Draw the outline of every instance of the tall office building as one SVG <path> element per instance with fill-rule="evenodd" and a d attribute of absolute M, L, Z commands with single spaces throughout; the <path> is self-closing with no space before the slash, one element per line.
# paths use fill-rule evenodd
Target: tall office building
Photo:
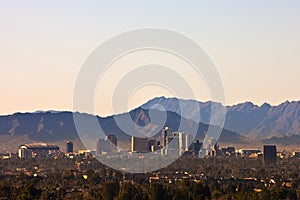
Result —
<path fill-rule="evenodd" d="M 263 148 L 264 156 L 263 154 L 265 164 L 276 164 L 277 154 L 277 152 L 276 145 L 264 145 Z"/>
<path fill-rule="evenodd" d="M 161 147 L 162 145 L 161 153 L 162 155 L 166 155 L 167 153 L 168 136 L 170 130 L 169 127 L 164 127 L 162 130 L 162 140 Z"/>
<path fill-rule="evenodd" d="M 101 139 L 99 138 L 97 138 L 96 143 L 96 155 L 101 155 L 102 153 L 100 142 Z"/>
<path fill-rule="evenodd" d="M 172 133 L 168 135 L 167 140 L 166 150 L 166 154 L 174 156 L 177 156 L 180 152 L 180 148 L 179 133 L 177 132 L 172 132 Z"/>
<path fill-rule="evenodd" d="M 212 152 L 211 152 L 215 147 L 216 143 L 217 145 L 217 140 L 216 142 L 215 138 L 211 137 L 207 139 L 204 139 L 203 144 L 203 149 L 202 147 L 203 152 L 202 153 L 206 152 L 205 153 L 206 157 L 207 155 L 211 155 Z"/>
<path fill-rule="evenodd" d="M 73 142 L 69 141 L 67 141 L 66 144 L 66 153 L 70 153 L 73 152 Z"/>
<path fill-rule="evenodd" d="M 186 139 L 185 134 L 181 132 L 178 133 L 179 141 L 179 155 L 181 155 L 185 152 L 186 140 L 185 142 Z"/>
<path fill-rule="evenodd" d="M 147 138 L 143 138 L 137 137 L 132 136 L 131 143 L 131 151 L 134 152 L 141 153 L 145 152 L 149 152 L 148 145 L 148 140 Z"/>
<path fill-rule="evenodd" d="M 190 134 L 180 132 L 178 133 L 179 141 L 179 153 L 181 156 L 184 152 L 189 151 L 189 148 L 191 144 L 191 138 Z"/>
<path fill-rule="evenodd" d="M 192 138 L 190 134 L 186 134 L 185 137 L 185 151 L 189 151 L 190 147 L 192 143 Z"/>
<path fill-rule="evenodd" d="M 100 155 L 106 153 L 113 153 L 117 151 L 117 137 L 114 135 L 109 135 L 104 138 L 106 139 L 102 139 L 98 138 L 96 142 L 96 155 Z"/>
<path fill-rule="evenodd" d="M 106 140 L 98 138 L 96 141 L 96 155 L 101 155 L 101 154 L 109 152 L 109 144 Z"/>
<path fill-rule="evenodd" d="M 167 146 L 167 141 L 168 137 L 169 127 L 166 127 L 162 129 L 162 146 L 165 147 Z"/>

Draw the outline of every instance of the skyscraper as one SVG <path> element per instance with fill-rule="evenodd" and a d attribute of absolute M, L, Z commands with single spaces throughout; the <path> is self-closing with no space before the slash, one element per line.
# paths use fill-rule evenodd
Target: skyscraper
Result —
<path fill-rule="evenodd" d="M 73 152 L 73 142 L 69 141 L 67 141 L 66 144 L 66 153 L 70 153 Z"/>
<path fill-rule="evenodd" d="M 181 132 L 178 133 L 179 141 L 179 155 L 181 155 L 185 152 L 186 140 L 185 134 Z"/>
<path fill-rule="evenodd" d="M 189 151 L 189 149 L 192 143 L 192 139 L 190 134 L 186 134 L 185 137 L 185 151 Z"/>
<path fill-rule="evenodd" d="M 184 152 L 189 151 L 189 148 L 191 144 L 191 135 L 187 133 L 185 133 L 179 132 L 178 137 L 179 135 L 179 153 L 181 156 Z"/>
<path fill-rule="evenodd" d="M 107 140 L 102 139 L 98 138 L 96 142 L 96 155 L 100 155 L 104 153 L 108 153 L 110 151 L 109 146 L 109 144 Z"/>
<path fill-rule="evenodd" d="M 161 150 L 161 154 L 163 155 L 167 154 L 167 150 L 168 138 L 168 133 L 170 129 L 168 128 L 170 127 L 164 127 L 162 130 L 162 144 L 161 144 L 163 148 Z"/>
<path fill-rule="evenodd" d="M 149 152 L 148 145 L 148 140 L 147 138 L 143 138 L 137 137 L 132 136 L 131 143 L 131 151 L 134 152 L 142 153 L 143 152 Z"/>
<path fill-rule="evenodd" d="M 169 128 L 170 127 L 166 127 L 162 129 L 162 143 L 163 147 L 166 147 L 167 145 L 167 141 Z"/>
<path fill-rule="evenodd" d="M 105 137 L 105 139 L 98 138 L 96 144 L 96 155 L 100 155 L 104 153 L 113 153 L 117 151 L 117 137 L 114 135 L 109 135 Z"/>
<path fill-rule="evenodd" d="M 277 152 L 276 145 L 264 145 L 263 149 L 264 148 L 263 152 L 264 150 L 264 154 L 263 155 L 265 164 L 276 164 Z"/>
<path fill-rule="evenodd" d="M 174 156 L 178 156 L 176 155 L 180 154 L 180 147 L 179 134 L 181 134 L 177 132 L 173 132 L 171 133 L 167 136 L 167 140 L 166 151 L 168 152 L 164 153 L 170 155 Z"/>

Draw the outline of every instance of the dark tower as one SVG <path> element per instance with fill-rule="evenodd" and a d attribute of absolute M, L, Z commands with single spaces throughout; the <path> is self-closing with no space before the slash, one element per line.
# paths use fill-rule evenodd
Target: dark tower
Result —
<path fill-rule="evenodd" d="M 70 153 L 73 152 L 73 143 L 71 141 L 67 141 L 66 144 L 66 153 Z"/>
<path fill-rule="evenodd" d="M 264 160 L 265 164 L 276 164 L 277 152 L 276 145 L 264 145 L 263 149 L 264 153 Z"/>

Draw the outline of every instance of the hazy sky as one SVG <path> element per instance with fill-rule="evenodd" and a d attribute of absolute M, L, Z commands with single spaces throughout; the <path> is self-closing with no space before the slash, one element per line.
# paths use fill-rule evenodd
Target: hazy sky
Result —
<path fill-rule="evenodd" d="M 72 110 L 74 84 L 81 66 L 90 53 L 100 44 L 115 35 L 129 30 L 147 27 L 170 29 L 181 33 L 193 39 L 205 49 L 216 65 L 223 80 L 226 97 L 226 104 L 234 104 L 247 101 L 252 101 L 259 105 L 266 101 L 272 104 L 278 104 L 286 100 L 300 100 L 300 1 L 275 1 L 248 0 L 240 1 L 137 1 L 115 1 L 111 3 L 96 1 L 29 1 L 0 1 L 0 87 L 1 97 L 0 114 L 6 114 L 18 111 L 53 110 Z M 148 92 L 145 88 L 134 95 L 131 100 L 125 99 L 130 108 L 137 106 L 155 95 L 172 95 L 166 91 L 159 89 Z M 99 108 L 101 115 L 108 115 L 111 111 L 105 108 Z M 210 98 L 204 95 L 200 101 L 205 101 Z"/>

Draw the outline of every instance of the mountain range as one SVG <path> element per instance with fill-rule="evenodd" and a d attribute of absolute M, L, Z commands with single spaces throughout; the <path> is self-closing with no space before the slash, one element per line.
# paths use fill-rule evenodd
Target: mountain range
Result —
<path fill-rule="evenodd" d="M 137 108 L 128 113 L 102 118 L 100 117 L 82 113 L 62 112 L 57 113 L 49 112 L 27 113 L 16 113 L 12 115 L 4 116 L 0 116 L 0 136 L 9 136 L 10 139 L 24 138 L 25 135 L 29 142 L 36 142 L 34 141 L 44 142 L 59 143 L 63 147 L 63 141 L 71 140 L 72 141 L 78 140 L 80 135 L 81 139 L 85 137 L 85 145 L 87 144 L 91 149 L 95 148 L 95 142 L 96 138 L 101 137 L 100 130 L 89 125 L 88 121 L 96 119 L 100 125 L 104 134 L 106 135 L 113 134 L 117 136 L 119 144 L 123 144 L 125 148 L 129 148 L 130 140 L 132 135 L 148 137 L 160 138 L 161 134 L 161 127 L 166 126 L 170 127 L 174 131 L 183 130 L 187 133 L 190 129 L 195 131 L 193 135 L 195 139 L 203 140 L 208 129 L 209 125 L 202 123 L 197 123 L 192 120 L 181 118 L 177 113 L 171 112 L 164 113 L 158 110 L 152 110 L 150 115 L 150 111 L 142 108 Z M 216 131 L 221 131 L 220 141 L 225 142 L 250 143 L 246 137 L 234 132 L 215 126 L 210 126 Z M 129 130 L 125 131 L 119 127 L 116 121 L 124 121 L 129 115 L 131 119 L 138 126 L 147 128 L 142 132 L 135 128 L 129 128 Z M 73 119 L 75 115 L 83 120 L 87 120 L 87 126 L 83 128 L 85 132 L 78 135 Z M 163 124 L 152 122 L 150 116 L 161 116 L 166 114 L 166 118 Z M 7 141 L 0 140 L 0 150 L 13 148 L 7 145 Z M 24 140 L 17 140 L 14 149 L 16 149 Z M 90 137 L 86 139 L 85 134 Z M 9 145 L 14 145 L 13 143 Z"/>
<path fill-rule="evenodd" d="M 185 100 L 174 98 L 157 97 L 130 112 L 111 116 L 105 118 L 81 113 L 51 111 L 47 112 L 40 111 L 33 113 L 17 113 L 10 115 L 0 116 L 0 150 L 11 148 L 17 149 L 19 144 L 26 141 L 39 141 L 63 144 L 64 141 L 69 140 L 75 141 L 80 140 L 74 123 L 74 115 L 87 120 L 92 118 L 97 120 L 101 127 L 105 135 L 112 134 L 116 135 L 121 144 L 123 143 L 128 146 L 131 136 L 141 134 L 147 137 L 155 137 L 160 138 L 161 126 L 168 126 L 174 131 L 184 131 L 195 130 L 195 138 L 203 140 L 210 124 L 213 130 L 222 132 L 218 141 L 228 143 L 235 143 L 246 144 L 255 141 L 260 141 L 268 143 L 298 144 L 300 140 L 300 102 L 285 102 L 277 106 L 272 106 L 266 103 L 261 106 L 257 106 L 250 102 L 243 103 L 232 106 L 224 106 L 219 103 L 211 102 L 200 102 L 193 100 Z M 225 108 L 226 114 L 224 128 L 222 128 L 210 123 L 211 113 L 211 106 L 216 110 L 216 116 L 218 119 Z M 124 121 L 128 115 L 137 126 L 130 127 L 132 129 L 125 131 L 120 128 L 116 121 Z M 159 124 L 153 120 L 151 122 L 151 116 L 165 116 L 165 120 L 164 124 Z M 93 129 L 89 127 L 85 127 L 86 133 L 97 136 L 99 130 Z M 16 144 L 4 140 L 18 139 Z M 139 128 L 139 126 L 144 128 L 142 133 Z M 91 141 L 95 143 L 94 137 Z"/>
<path fill-rule="evenodd" d="M 255 105 L 250 102 L 246 102 L 231 106 L 223 106 L 219 103 L 209 101 L 204 103 L 193 100 L 185 100 L 174 98 L 157 97 L 149 101 L 140 107 L 147 109 L 154 107 L 168 111 L 175 112 L 183 116 L 188 119 L 195 119 L 200 112 L 200 122 L 207 124 L 210 124 L 211 112 L 211 107 L 215 107 L 216 113 L 221 113 L 226 108 L 226 116 L 224 128 L 231 131 L 236 132 L 255 140 L 262 140 L 269 139 L 273 137 L 290 137 L 296 135 L 296 136 L 300 135 L 300 101 L 294 101 L 290 102 L 288 101 L 276 106 L 271 106 L 270 104 L 266 103 L 260 106 Z"/>

